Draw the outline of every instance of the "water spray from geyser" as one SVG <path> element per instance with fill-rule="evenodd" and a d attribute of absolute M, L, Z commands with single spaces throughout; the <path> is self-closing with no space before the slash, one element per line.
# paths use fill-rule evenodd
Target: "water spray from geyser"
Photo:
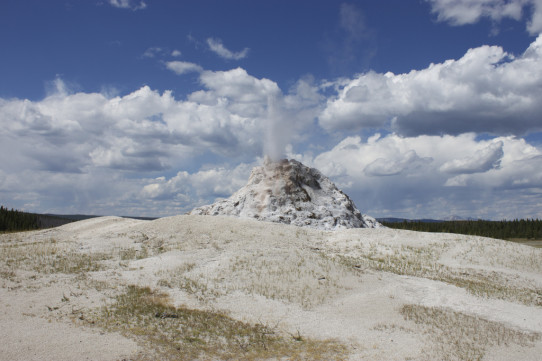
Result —
<path fill-rule="evenodd" d="M 281 109 L 277 95 L 269 95 L 267 98 L 267 117 L 265 127 L 265 136 L 263 148 L 264 156 L 264 162 L 276 162 L 286 157 L 285 151 L 286 147 L 289 143 L 292 136 L 292 125 L 288 120 L 288 118 Z"/>

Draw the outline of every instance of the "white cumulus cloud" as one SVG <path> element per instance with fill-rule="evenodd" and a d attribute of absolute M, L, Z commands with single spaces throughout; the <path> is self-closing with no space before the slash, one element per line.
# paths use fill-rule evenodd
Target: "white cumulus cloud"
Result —
<path fill-rule="evenodd" d="M 54 81 L 54 90 L 42 100 L 0 99 L 0 152 L 5 155 L 0 172 L 0 198 L 36 211 L 136 215 L 173 215 L 229 195 L 245 183 L 251 168 L 261 159 L 263 150 L 278 157 L 285 153 L 321 170 L 348 193 L 362 211 L 376 216 L 445 217 L 451 214 L 488 218 L 523 217 L 541 217 L 539 202 L 542 186 L 542 149 L 510 134 L 531 133 L 541 129 L 542 99 L 541 36 L 520 57 L 507 54 L 502 48 L 485 46 L 469 50 L 463 57 L 404 74 L 382 74 L 371 72 L 321 85 L 309 76 L 301 79 L 284 92 L 274 80 L 254 77 L 242 68 L 219 71 L 204 70 L 199 64 L 176 61 L 165 63 L 169 69 L 178 73 L 196 72 L 201 88 L 177 100 L 171 91 L 157 91 L 145 85 L 126 94 L 112 96 L 102 93 L 72 92 L 59 78 Z M 396 133 L 375 134 L 366 140 L 355 133 L 364 127 L 389 128 Z M 501 135 L 490 139 L 477 139 L 477 131 Z M 323 87 L 335 86 L 336 93 L 329 97 Z M 340 129 L 350 131 L 349 137 L 341 136 Z"/>
<path fill-rule="evenodd" d="M 440 171 L 453 174 L 468 174 L 484 172 L 500 167 L 500 162 L 504 154 L 503 149 L 504 142 L 501 140 L 487 145 L 486 147 L 476 151 L 473 155 L 465 158 L 452 160 L 445 163 L 440 167 Z"/>
<path fill-rule="evenodd" d="M 234 165 L 261 157 L 271 120 L 268 107 L 270 98 L 275 99 L 281 115 L 288 117 L 282 125 L 293 133 L 312 122 L 316 113 L 314 108 L 320 100 L 316 87 L 308 81 L 300 81 L 285 94 L 276 83 L 268 79 L 253 77 L 242 68 L 226 71 L 202 71 L 199 75 L 202 88 L 181 99 L 175 99 L 170 91 L 160 92 L 144 86 L 125 95 L 112 97 L 101 93 L 70 92 L 60 79 L 55 80 L 56 90 L 44 99 L 34 101 L 19 99 L 0 99 L 0 153 L 12 155 L 2 160 L 0 197 L 22 207 L 36 207 L 32 210 L 55 211 L 55 207 L 71 203 L 78 211 L 103 214 L 116 203 L 115 214 L 168 214 L 209 202 L 219 195 L 223 196 L 234 189 L 218 179 L 231 173 L 211 172 L 208 167 L 189 179 L 195 184 L 191 189 L 201 196 L 184 193 L 184 201 L 165 203 L 157 198 L 167 193 L 162 183 L 155 182 L 142 193 L 142 187 L 149 184 L 148 176 L 181 171 L 187 167 L 193 168 L 210 161 L 222 162 L 226 159 Z M 156 208 L 139 204 L 138 199 L 144 195 L 152 201 Z M 39 181 L 17 185 L 17 179 L 31 179 Z M 283 139 L 294 139 L 296 134 L 284 134 Z"/>
<path fill-rule="evenodd" d="M 542 102 L 542 34 L 529 47 L 524 53 L 517 57 L 507 53 L 499 46 L 483 46 L 469 50 L 462 58 L 431 65 L 424 69 L 402 74 L 368 72 L 351 79 L 337 81 L 333 84 L 338 90 L 337 96 L 328 100 L 325 108 L 319 117 L 320 126 L 328 130 L 375 128 L 391 127 L 395 132 L 406 135 L 429 134 L 460 134 L 466 132 L 486 132 L 496 134 L 521 134 L 541 130 Z"/>
<path fill-rule="evenodd" d="M 542 32 L 542 2 L 539 0 L 425 0 L 431 4 L 432 12 L 436 14 L 439 21 L 447 22 L 456 26 L 476 23 L 482 18 L 488 18 L 496 22 L 498 22 L 505 18 L 509 18 L 520 21 L 525 10 L 532 12 L 531 17 L 527 24 L 527 29 L 531 34 L 536 35 Z"/>
<path fill-rule="evenodd" d="M 364 169 L 364 173 L 369 176 L 388 176 L 400 174 L 407 170 L 412 170 L 432 161 L 431 157 L 420 158 L 417 154 L 415 150 L 408 150 L 405 154 L 401 154 L 398 158 L 394 159 L 379 158 L 367 165 Z"/>
<path fill-rule="evenodd" d="M 250 164 L 242 163 L 234 167 L 228 167 L 222 166 L 204 169 L 191 173 L 185 171 L 181 171 L 169 179 L 162 177 L 153 180 L 142 188 L 141 193 L 142 197 L 151 199 L 157 202 L 164 201 L 168 201 L 179 198 L 183 199 L 187 211 L 206 202 L 213 202 L 217 199 L 228 197 L 240 188 L 246 184 L 251 170 L 256 164 Z"/>
<path fill-rule="evenodd" d="M 538 205 L 539 196 L 526 201 L 534 193 L 542 189 L 542 150 L 516 137 L 499 137 L 492 140 L 477 140 L 474 133 L 458 135 L 404 137 L 392 134 L 383 137 L 376 135 L 363 142 L 360 137 L 347 137 L 330 150 L 321 153 L 308 162 L 338 183 L 354 200 L 362 212 L 384 216 L 401 216 L 412 218 L 431 216 L 437 218 L 452 214 L 497 219 L 516 217 L 538 217 L 542 215 Z"/>

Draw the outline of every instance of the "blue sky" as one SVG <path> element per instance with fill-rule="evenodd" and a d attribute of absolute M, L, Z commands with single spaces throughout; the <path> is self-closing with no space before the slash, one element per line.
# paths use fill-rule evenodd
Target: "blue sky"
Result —
<path fill-rule="evenodd" d="M 542 0 L 302 1 L 221 1 L 85 0 L 43 1 L 7 0 L 0 3 L 0 203 L 9 207 L 39 212 L 161 216 L 176 215 L 230 194 L 246 183 L 252 167 L 259 164 L 265 154 L 295 158 L 321 170 L 350 195 L 362 212 L 378 217 L 441 218 L 453 215 L 493 219 L 530 217 L 542 218 L 542 41 Z"/>

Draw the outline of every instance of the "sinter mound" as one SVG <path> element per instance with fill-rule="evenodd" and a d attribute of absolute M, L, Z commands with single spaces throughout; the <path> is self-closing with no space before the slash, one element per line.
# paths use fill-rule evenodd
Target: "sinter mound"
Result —
<path fill-rule="evenodd" d="M 254 218 L 259 220 L 320 229 L 371 228 L 383 227 L 374 218 L 361 214 L 349 197 L 336 187 L 334 183 L 314 168 L 310 168 L 297 161 L 284 159 L 275 163 L 266 158 L 264 165 L 253 169 L 247 184 L 227 199 L 192 210 L 189 214 L 198 215 L 218 215 L 235 216 L 245 218 Z"/>

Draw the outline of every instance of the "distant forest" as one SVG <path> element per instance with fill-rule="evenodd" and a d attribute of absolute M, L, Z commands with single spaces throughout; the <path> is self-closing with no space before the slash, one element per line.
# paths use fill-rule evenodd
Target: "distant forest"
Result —
<path fill-rule="evenodd" d="M 469 235 L 475 235 L 506 240 L 518 238 L 542 240 L 542 220 L 534 219 L 517 219 L 510 221 L 488 221 L 484 220 L 468 221 L 444 221 L 430 222 L 405 220 L 401 222 L 380 222 L 384 225 L 390 228 L 429 232 L 436 232 L 453 233 Z M 0 206 L 0 232 L 11 232 L 32 230 L 59 226 L 73 221 L 90 217 L 91 216 L 69 215 L 63 216 L 47 215 L 28 213 Z M 153 219 L 151 218 L 138 218 L 141 219 Z"/>
<path fill-rule="evenodd" d="M 30 230 L 39 228 L 38 225 L 38 219 L 37 215 L 29 213 L 21 212 L 13 209 L 9 210 L 0 205 L 0 232 L 6 232 L 24 230 Z"/>
<path fill-rule="evenodd" d="M 0 205 L 0 232 L 12 232 L 33 230 L 37 229 L 55 227 L 71 222 L 72 220 L 51 215 L 44 215 L 24 212 L 12 209 L 10 210 Z"/>
<path fill-rule="evenodd" d="M 542 240 L 542 220 L 534 219 L 518 219 L 510 221 L 489 221 L 485 220 L 467 221 L 468 220 L 456 221 L 426 222 L 420 221 L 382 222 L 382 224 L 390 228 L 429 232 L 440 232 L 482 236 L 486 237 L 509 240 L 517 238 Z"/>

